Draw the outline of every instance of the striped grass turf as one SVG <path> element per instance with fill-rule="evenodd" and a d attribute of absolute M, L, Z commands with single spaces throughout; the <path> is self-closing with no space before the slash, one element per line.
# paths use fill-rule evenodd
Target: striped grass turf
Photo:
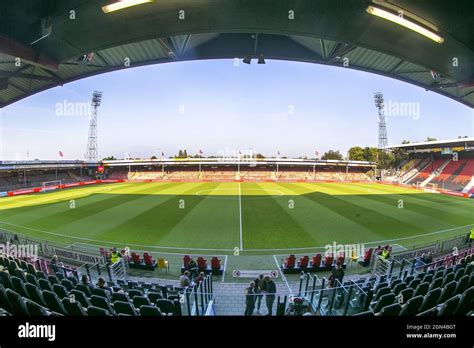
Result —
<path fill-rule="evenodd" d="M 335 242 L 340 244 L 392 242 L 408 248 L 423 243 L 466 233 L 470 224 L 474 224 L 474 200 L 465 199 L 379 184 L 315 183 L 166 183 L 128 183 L 93 186 L 0 199 L 0 229 L 66 244 L 79 243 L 108 246 L 129 246 L 133 249 L 179 252 L 196 250 L 232 254 L 234 248 L 243 245 L 243 253 L 273 253 L 297 251 L 302 248 L 316 248 Z"/>

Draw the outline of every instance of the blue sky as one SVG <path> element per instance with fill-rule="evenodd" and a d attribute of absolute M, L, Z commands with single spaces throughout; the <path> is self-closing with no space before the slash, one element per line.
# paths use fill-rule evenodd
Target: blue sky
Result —
<path fill-rule="evenodd" d="M 134 157 L 146 157 L 163 152 L 169 157 L 185 147 L 190 154 L 202 149 L 206 155 L 214 155 L 224 151 L 251 150 L 274 157 L 279 149 L 282 156 L 311 156 L 316 149 L 321 153 L 330 149 L 340 150 L 344 155 L 351 146 L 377 146 L 377 114 L 373 101 L 373 92 L 382 91 L 386 100 L 395 103 L 418 103 L 419 115 L 387 115 L 388 144 L 398 144 L 404 139 L 422 142 L 427 136 L 450 140 L 460 135 L 474 136 L 474 117 L 473 110 L 448 98 L 399 81 L 355 70 L 302 63 L 267 60 L 267 65 L 234 65 L 234 60 L 210 60 L 156 65 L 129 69 L 81 80 L 37 94 L 0 110 L 0 159 L 26 159 L 28 152 L 30 159 L 57 159 L 59 150 L 63 151 L 65 159 L 82 159 L 86 149 L 89 119 L 85 114 L 64 115 L 58 114 L 57 103 L 89 103 L 94 89 L 103 90 L 103 102 L 99 109 L 98 124 L 99 153 L 101 157 L 112 155 L 121 158 L 127 153 Z"/>

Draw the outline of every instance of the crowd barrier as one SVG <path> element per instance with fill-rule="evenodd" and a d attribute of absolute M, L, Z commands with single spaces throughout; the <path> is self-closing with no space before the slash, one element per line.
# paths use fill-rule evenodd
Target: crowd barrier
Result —
<path fill-rule="evenodd" d="M 466 193 L 454 191 L 439 189 L 430 189 L 430 191 L 435 191 L 435 192 L 447 195 L 466 198 L 474 198 L 474 193 Z M 412 189 L 414 190 L 426 192 L 426 190 L 427 189 L 401 183 L 395 182 L 381 181 L 383 182 L 379 182 L 379 184 L 389 185 Z"/>
<path fill-rule="evenodd" d="M 37 187 L 26 189 L 22 189 L 11 191 L 4 192 L 0 192 L 0 197 L 11 196 L 15 196 L 34 193 L 38 193 L 43 192 L 76 187 L 96 184 L 113 183 L 125 182 L 125 180 L 94 180 L 92 181 L 88 181 L 71 183 L 65 184 L 48 186 L 47 188 L 43 187 Z"/>

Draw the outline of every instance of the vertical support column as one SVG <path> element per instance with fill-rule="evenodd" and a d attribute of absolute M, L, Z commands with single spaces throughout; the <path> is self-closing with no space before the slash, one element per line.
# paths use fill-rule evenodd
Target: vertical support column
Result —
<path fill-rule="evenodd" d="M 92 277 L 91 277 L 89 264 L 86 263 L 85 266 L 87 275 L 90 281 L 92 282 Z"/>
<path fill-rule="evenodd" d="M 313 302 L 315 290 L 316 281 L 317 279 L 315 275 L 313 279 L 312 289 L 310 301 L 311 305 Z"/>
<path fill-rule="evenodd" d="M 194 287 L 195 309 L 196 307 L 196 316 L 199 316 L 199 307 L 198 296 L 197 292 L 198 288 L 196 284 Z"/>
<path fill-rule="evenodd" d="M 201 304 L 202 311 L 201 311 L 204 316 L 205 311 L 204 298 L 202 282 L 199 285 L 200 296 Z"/>
<path fill-rule="evenodd" d="M 106 265 L 106 267 L 108 274 L 110 282 L 114 281 L 113 280 L 111 268 L 108 262 Z"/>
<path fill-rule="evenodd" d="M 351 285 L 349 289 L 348 298 L 346 302 L 345 308 L 344 309 L 343 316 L 346 316 L 349 306 L 351 297 L 353 290 L 354 285 Z"/>
<path fill-rule="evenodd" d="M 404 267 L 406 261 L 404 260 L 406 259 L 402 259 L 402 264 L 401 264 L 398 276 L 398 279 L 401 279 L 401 277 Z"/>
<path fill-rule="evenodd" d="M 307 273 L 306 275 L 306 279 L 305 290 L 304 295 L 306 298 L 307 294 L 309 284 L 310 274 L 311 273 Z"/>
<path fill-rule="evenodd" d="M 302 292 L 302 288 L 303 282 L 305 276 L 304 272 L 301 272 L 300 276 L 299 279 L 300 277 L 299 287 L 298 296 L 301 296 Z"/>
<path fill-rule="evenodd" d="M 192 291 L 188 288 L 185 289 L 186 302 L 187 306 L 188 316 L 191 316 L 191 312 L 190 297 L 189 292 Z"/>

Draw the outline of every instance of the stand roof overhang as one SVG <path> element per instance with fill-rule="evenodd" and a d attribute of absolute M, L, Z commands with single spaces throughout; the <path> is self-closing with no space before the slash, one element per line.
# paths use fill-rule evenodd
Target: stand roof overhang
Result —
<path fill-rule="evenodd" d="M 70 0 L 66 1 L 44 0 L 16 0 L 0 2 L 0 108 L 44 90 L 94 75 L 127 68 L 145 65 L 192 60 L 252 57 L 256 58 L 263 54 L 266 59 L 273 59 L 315 63 L 370 72 L 404 81 L 451 98 L 472 108 L 474 104 L 474 24 L 474 2 L 470 0 L 447 1 L 441 0 L 422 1 L 400 0 L 380 1 L 308 0 L 159 0 L 106 15 L 100 8 L 107 2 L 94 0 Z M 445 39 L 439 44 L 401 26 L 369 14 L 365 11 L 370 4 L 393 11 L 402 10 L 408 15 L 415 15 Z M 33 43 L 41 37 L 41 19 L 49 18 L 52 30 L 49 36 Z M 83 62 L 80 58 L 94 52 L 91 62 Z M 432 71 L 439 73 L 439 78 L 433 78 Z M 294 11 L 294 19 L 289 19 L 290 11 Z"/>

